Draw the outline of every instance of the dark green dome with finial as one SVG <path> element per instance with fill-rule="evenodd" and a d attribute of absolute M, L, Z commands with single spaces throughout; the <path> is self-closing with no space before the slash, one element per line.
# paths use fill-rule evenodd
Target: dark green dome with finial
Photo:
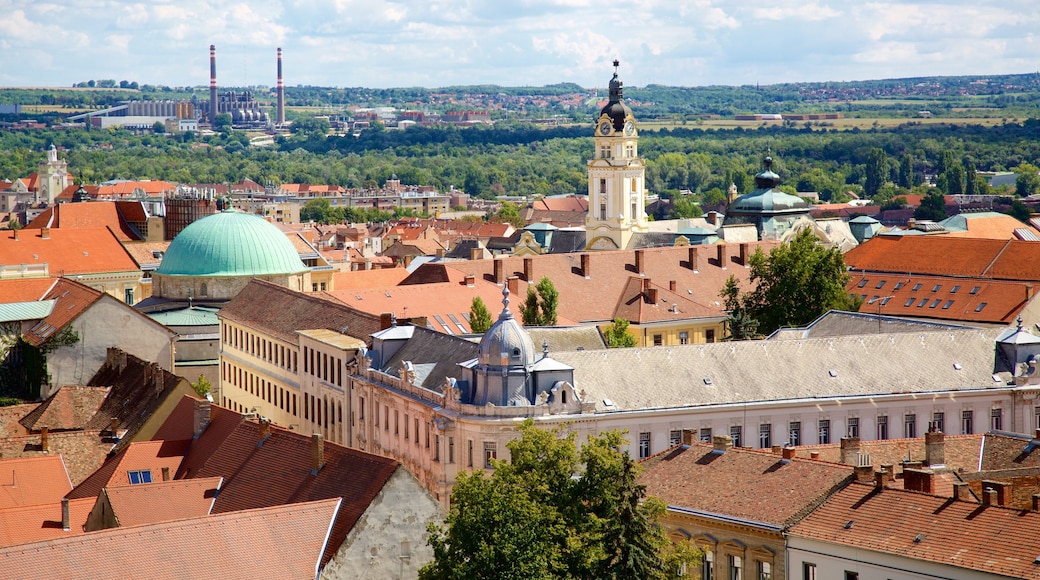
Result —
<path fill-rule="evenodd" d="M 601 109 L 600 116 L 607 115 L 611 120 L 613 126 L 616 131 L 622 131 L 627 118 L 632 115 L 632 110 L 623 102 L 623 84 L 618 77 L 617 68 L 620 64 L 618 60 L 614 60 L 613 64 L 615 68 L 614 74 L 609 83 L 609 99 L 605 106 Z"/>
<path fill-rule="evenodd" d="M 728 207 L 724 221 L 724 226 L 744 224 L 754 224 L 758 231 L 759 240 L 779 239 L 800 217 L 809 215 L 811 206 L 807 201 L 797 196 L 788 194 L 779 189 L 780 179 L 779 175 L 772 171 L 773 158 L 767 156 L 763 161 L 764 169 L 755 176 L 756 189 L 735 199 Z"/>

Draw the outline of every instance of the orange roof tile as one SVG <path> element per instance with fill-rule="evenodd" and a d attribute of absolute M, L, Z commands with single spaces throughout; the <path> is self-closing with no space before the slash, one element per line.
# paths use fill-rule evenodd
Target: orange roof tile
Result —
<path fill-rule="evenodd" d="M 29 431 L 20 423 L 21 419 L 38 407 L 38 403 L 33 403 L 29 404 L 23 404 L 0 407 L 0 440 L 9 437 L 15 437 L 28 435 Z"/>
<path fill-rule="evenodd" d="M 908 275 L 904 273 L 868 273 L 854 272 L 846 288 L 851 295 L 866 296 L 858 311 L 866 313 L 921 318 L 1007 324 L 1012 322 L 1032 299 L 1034 291 L 1032 282 L 1016 281 L 996 281 L 991 279 L 944 276 Z"/>
<path fill-rule="evenodd" d="M 58 279 L 50 277 L 43 277 L 39 278 L 18 278 L 14 279 L 0 280 L 0 303 L 30 302 L 39 301 L 48 292 Z"/>
<path fill-rule="evenodd" d="M 98 202 L 58 204 L 48 209 L 27 224 L 26 229 L 39 229 L 43 227 L 58 228 L 109 228 L 121 242 L 141 239 L 139 232 L 135 231 L 127 222 L 129 218 L 125 217 L 125 212 L 132 212 L 138 219 L 133 221 L 143 221 L 146 217 L 140 202 L 127 202 L 102 201 Z"/>
<path fill-rule="evenodd" d="M 853 467 L 801 459 L 785 460 L 767 450 L 732 448 L 721 454 L 714 454 L 712 444 L 696 443 L 689 446 L 679 446 L 655 459 L 640 478 L 640 483 L 646 486 L 647 494 L 661 499 L 668 505 L 749 520 L 783 528 L 795 523 L 804 512 L 850 481 L 853 476 Z"/>
<path fill-rule="evenodd" d="M 1020 240 L 1000 240 L 938 236 L 877 236 L 849 251 L 844 257 L 851 270 L 860 271 L 980 278 L 981 277 L 1004 280 L 1040 281 L 1040 242 Z"/>
<path fill-rule="evenodd" d="M 61 498 L 72 489 L 72 484 L 61 457 L 56 455 L 34 457 L 2 459 L 0 463 L 0 509 L 21 506 L 28 506 L 60 502 Z"/>
<path fill-rule="evenodd" d="M 160 482 L 149 485 L 118 486 L 104 489 L 99 501 L 107 500 L 118 526 L 133 526 L 209 515 L 223 481 L 222 477 L 213 477 Z"/>
<path fill-rule="evenodd" d="M 61 278 L 42 299 L 49 300 L 56 300 L 54 307 L 49 315 L 23 333 L 24 340 L 30 344 L 38 346 L 46 341 L 85 311 L 89 307 L 106 295 L 99 291 L 65 278 Z"/>
<path fill-rule="evenodd" d="M 54 456 L 60 455 L 63 459 L 70 479 L 73 485 L 77 485 L 101 466 L 112 448 L 111 440 L 103 437 L 98 430 L 48 433 L 48 452 L 41 449 L 41 436 L 37 434 L 11 437 L 0 439 L 0 456 L 7 458 L 23 457 Z"/>
<path fill-rule="evenodd" d="M 31 431 L 37 431 L 44 427 L 52 431 L 63 430 L 83 429 L 101 406 L 110 391 L 105 387 L 65 386 L 60 388 L 32 412 L 26 415 L 21 422 L 23 426 Z"/>
<path fill-rule="evenodd" d="M 338 511 L 339 500 L 326 500 L 146 525 L 112 529 L 0 549 L 0 555 L 5 575 L 12 578 L 52 577 L 73 580 L 105 576 L 135 578 L 314 578 L 328 544 L 327 537 L 329 528 Z M 218 546 L 219 558 L 200 557 L 200 544 L 203 540 L 207 545 Z"/>
<path fill-rule="evenodd" d="M 943 497 L 892 489 L 877 492 L 872 485 L 855 483 L 838 492 L 789 531 L 789 535 L 842 545 L 866 551 L 862 556 L 870 560 L 870 552 L 892 555 L 951 566 L 949 577 L 956 577 L 955 568 L 976 570 L 1008 577 L 1025 578 L 1040 578 L 1040 573 L 1034 560 L 1040 553 L 1040 536 L 1035 532 L 1040 526 L 1040 513 L 953 500 Z"/>
<path fill-rule="evenodd" d="M 720 313 L 718 309 L 700 304 L 686 297 L 655 284 L 647 278 L 631 276 L 628 283 L 623 290 L 612 318 L 627 320 L 636 324 L 655 322 L 683 320 L 694 318 L 725 317 L 725 313 Z M 656 299 L 651 296 L 656 294 Z"/>
<path fill-rule="evenodd" d="M 30 506 L 9 508 L 0 510 L 0 547 L 9 546 L 71 536 L 84 533 L 84 526 L 95 503 L 94 497 L 69 501 L 69 514 L 70 530 L 64 531 L 62 527 L 62 507 L 60 502 Z"/>
<path fill-rule="evenodd" d="M 172 241 L 152 242 L 137 241 L 124 243 L 124 247 L 138 265 L 140 267 L 150 266 L 151 267 L 157 267 L 161 262 L 162 256 L 166 251 Z M 156 253 L 160 254 L 157 257 Z"/>
<path fill-rule="evenodd" d="M 533 202 L 532 207 L 537 210 L 550 211 L 561 211 L 587 213 L 588 209 L 588 205 L 587 198 L 583 196 L 568 196 L 564 197 L 544 198 L 540 200 Z"/>
<path fill-rule="evenodd" d="M 98 496 L 102 489 L 131 485 L 130 472 L 149 471 L 152 483 L 162 481 L 163 468 L 167 468 L 172 477 L 176 473 L 188 447 L 190 441 L 148 441 L 132 443 L 106 462 L 95 472 L 69 492 L 66 497 L 73 499 Z"/>
<path fill-rule="evenodd" d="M 396 286 L 410 274 L 408 269 L 397 267 L 395 268 L 380 268 L 369 270 L 347 271 L 338 271 L 334 272 L 333 285 L 336 291 L 367 288 L 378 288 L 392 286 Z"/>
<path fill-rule="evenodd" d="M 117 272 L 131 272 L 139 269 L 113 233 L 108 228 L 78 228 L 50 230 L 48 238 L 43 238 L 40 229 L 27 229 L 15 232 L 7 231 L 0 233 L 0 265 L 9 266 L 47 264 L 51 275 L 66 276 L 70 275 Z"/>

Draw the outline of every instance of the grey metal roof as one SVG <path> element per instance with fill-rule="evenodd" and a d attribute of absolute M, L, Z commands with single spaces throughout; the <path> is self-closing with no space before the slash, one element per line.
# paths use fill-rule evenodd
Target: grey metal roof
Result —
<path fill-rule="evenodd" d="M 543 342 L 548 344 L 550 355 L 558 351 L 596 350 L 605 349 L 606 345 L 597 327 L 593 326 L 572 326 L 568 327 L 529 327 L 527 330 L 537 348 L 541 349 Z"/>
<path fill-rule="evenodd" d="M 41 300 L 43 301 L 20 302 L 0 304 L 0 322 L 12 322 L 17 321 L 40 320 L 50 315 L 57 300 Z"/>
<path fill-rule="evenodd" d="M 870 313 L 838 311 L 832 309 L 804 327 L 779 329 L 769 336 L 769 340 L 783 340 L 795 338 L 819 338 L 863 334 L 925 332 L 952 329 L 964 329 L 970 326 L 892 316 L 880 316 Z"/>
<path fill-rule="evenodd" d="M 195 306 L 187 308 L 151 313 L 147 315 L 154 320 L 166 326 L 215 326 L 219 325 L 219 320 L 216 313 L 219 309 Z"/>
<path fill-rule="evenodd" d="M 681 407 L 756 401 L 986 388 L 1003 384 L 1011 376 L 1002 374 L 999 383 L 994 380 L 995 342 L 998 329 L 951 329 L 946 331 L 782 340 L 744 341 L 708 344 L 553 353 L 554 358 L 575 368 L 575 385 L 601 408 L 605 398 L 615 403 L 611 410 Z"/>
<path fill-rule="evenodd" d="M 442 393 L 446 377 L 458 377 L 458 363 L 476 358 L 478 354 L 478 346 L 470 341 L 454 336 L 418 327 L 411 327 L 415 329 L 411 337 L 387 362 L 382 369 L 386 373 L 396 375 L 405 361 L 411 362 L 416 373 L 416 384 L 425 388 Z"/>

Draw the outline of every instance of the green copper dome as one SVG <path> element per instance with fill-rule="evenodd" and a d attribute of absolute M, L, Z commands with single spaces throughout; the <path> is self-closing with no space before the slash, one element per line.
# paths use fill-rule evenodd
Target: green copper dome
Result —
<path fill-rule="evenodd" d="M 297 251 L 285 235 L 275 226 L 260 217 L 235 211 L 225 211 L 195 221 L 177 235 L 168 248 L 156 273 L 171 276 L 253 276 L 293 274 L 306 271 L 307 267 L 300 259 Z"/>

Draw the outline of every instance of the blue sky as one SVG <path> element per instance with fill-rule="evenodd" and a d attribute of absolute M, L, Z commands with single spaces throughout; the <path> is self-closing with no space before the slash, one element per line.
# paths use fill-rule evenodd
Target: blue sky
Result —
<path fill-rule="evenodd" d="M 156 0 L 143 2 L 112 0 L 0 0 L 0 86 L 68 86 L 78 81 L 107 78 L 176 86 L 208 84 L 208 45 L 216 44 L 219 85 L 275 85 L 275 47 L 283 47 L 286 85 L 393 87 L 466 84 L 537 85 L 571 81 L 587 87 L 603 87 L 612 73 L 611 60 L 622 60 L 621 76 L 629 87 L 653 83 L 684 86 L 855 80 L 936 75 L 1024 73 L 1040 70 L 1040 3 L 1035 0 L 859 1 L 839 0 L 631 0 L 616 2 L 584 0 Z"/>

